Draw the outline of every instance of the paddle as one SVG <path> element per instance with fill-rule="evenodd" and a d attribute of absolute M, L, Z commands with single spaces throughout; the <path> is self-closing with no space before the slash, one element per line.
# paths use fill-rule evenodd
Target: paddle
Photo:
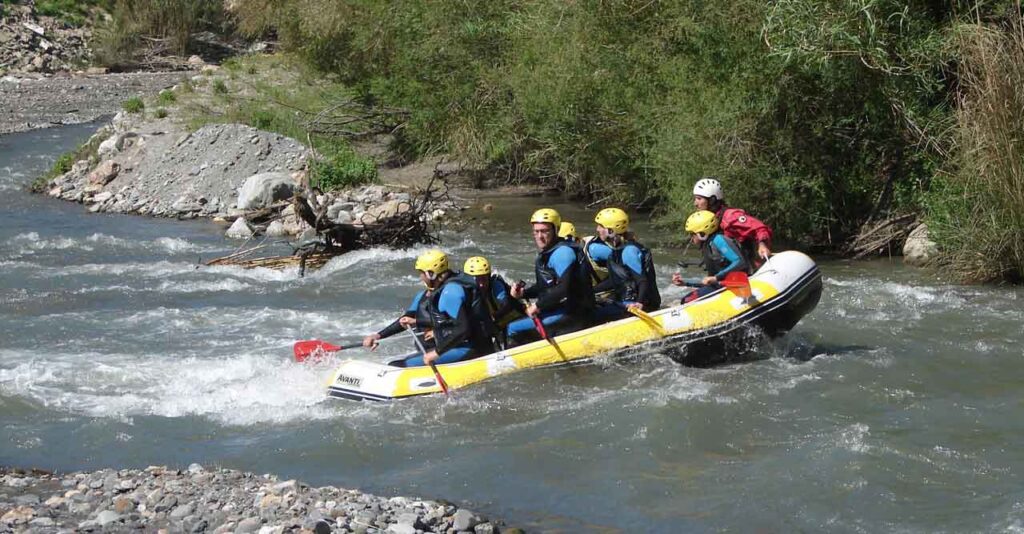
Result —
<path fill-rule="evenodd" d="M 533 321 L 536 329 L 543 339 L 545 339 L 557 352 L 562 360 L 568 362 L 568 359 L 553 338 L 549 336 L 544 327 L 542 322 L 538 316 L 532 316 Z"/>
<path fill-rule="evenodd" d="M 439 385 L 446 396 L 450 398 L 450 395 L 448 386 L 442 377 L 438 369 L 434 363 L 430 361 L 429 365 Z M 412 336 L 417 347 L 424 356 L 427 351 L 420 340 L 410 326 L 406 326 L 406 328 Z"/>
<path fill-rule="evenodd" d="M 746 273 L 739 271 L 735 271 L 728 273 L 720 283 L 723 286 L 730 289 L 739 296 L 745 299 L 749 299 L 752 297 L 752 293 L 749 282 L 749 278 Z"/>
<path fill-rule="evenodd" d="M 633 307 L 627 307 L 626 310 L 630 313 L 638 317 L 651 327 L 661 335 L 665 335 L 666 333 L 664 329 L 661 325 L 655 318 L 639 308 Z"/>
<path fill-rule="evenodd" d="M 340 346 L 319 340 L 304 340 L 295 342 L 293 349 L 294 356 L 296 362 L 305 362 L 311 356 L 319 352 L 336 352 L 344 349 L 345 347 Z M 313 358 L 318 361 L 320 358 Z"/>

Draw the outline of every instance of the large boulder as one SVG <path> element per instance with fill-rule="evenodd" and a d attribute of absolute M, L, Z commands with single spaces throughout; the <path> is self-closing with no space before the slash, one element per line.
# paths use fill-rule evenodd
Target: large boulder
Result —
<path fill-rule="evenodd" d="M 935 256 L 938 250 L 937 244 L 929 238 L 928 228 L 926 224 L 920 224 L 912 230 L 907 239 L 903 249 L 904 263 L 914 266 L 923 266 L 928 264 Z"/>
<path fill-rule="evenodd" d="M 237 208 L 246 210 L 263 208 L 277 201 L 288 199 L 292 196 L 296 185 L 290 174 L 282 172 L 268 172 L 253 175 L 246 179 L 239 189 L 237 203 Z"/>

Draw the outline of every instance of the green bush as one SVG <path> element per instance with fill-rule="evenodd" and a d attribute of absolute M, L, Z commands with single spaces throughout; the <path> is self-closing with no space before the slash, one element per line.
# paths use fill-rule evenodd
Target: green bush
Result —
<path fill-rule="evenodd" d="M 168 116 L 168 111 L 163 108 L 159 108 L 155 110 L 154 115 L 157 118 L 164 118 Z"/>
<path fill-rule="evenodd" d="M 223 95 L 228 93 L 228 89 L 225 82 L 221 79 L 215 79 L 212 84 L 212 89 L 215 94 Z"/>
<path fill-rule="evenodd" d="M 355 186 L 377 182 L 377 169 L 375 163 L 370 159 L 359 156 L 349 148 L 339 148 L 312 162 L 310 166 L 311 176 L 311 183 L 322 190 L 327 191 L 350 188 Z"/>
<path fill-rule="evenodd" d="M 122 109 L 129 113 L 139 113 L 143 111 L 145 107 L 143 100 L 139 97 L 132 97 L 122 102 Z"/>
<path fill-rule="evenodd" d="M 75 27 L 79 27 L 85 24 L 86 20 L 92 17 L 93 11 L 97 9 L 104 9 L 109 10 L 112 6 L 113 2 L 109 0 L 36 0 L 35 5 L 37 15 L 54 17 L 68 25 Z"/>
<path fill-rule="evenodd" d="M 177 99 L 177 97 L 173 91 L 165 89 L 159 92 L 157 100 L 160 104 L 169 105 L 175 103 Z"/>

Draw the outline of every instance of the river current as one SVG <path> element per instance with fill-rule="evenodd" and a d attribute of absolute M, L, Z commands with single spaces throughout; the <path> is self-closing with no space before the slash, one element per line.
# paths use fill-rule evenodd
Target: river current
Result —
<path fill-rule="evenodd" d="M 451 401 L 439 396 L 378 405 L 325 399 L 324 385 L 332 366 L 293 363 L 290 348 L 296 339 L 319 338 L 350 345 L 395 318 L 418 289 L 411 262 L 423 248 L 403 251 L 375 249 L 347 254 L 301 279 L 296 272 L 197 267 L 198 259 L 223 255 L 237 248 L 214 223 L 89 214 L 82 206 L 27 193 L 24 187 L 60 154 L 92 134 L 92 124 L 0 136 L 0 464 L 64 470 L 204 463 L 393 495 L 451 499 L 530 529 L 664 532 L 736 530 L 873 532 L 1024 531 L 1024 404 L 1021 387 L 1024 370 L 1024 291 L 1018 288 L 947 285 L 926 272 L 902 267 L 898 260 L 869 262 L 821 261 L 825 289 L 819 306 L 788 335 L 761 348 L 762 360 L 707 369 L 684 368 L 654 351 L 571 369 L 528 371 L 459 390 Z M 539 199 L 494 199 L 497 209 L 466 231 L 444 233 L 444 247 L 459 260 L 485 254 L 507 279 L 530 278 L 534 250 L 523 219 Z M 350 348 L 345 357 L 381 360 L 408 351 L 410 339 L 397 336 L 375 353 Z M 681 292 L 666 285 L 679 251 L 655 249 L 667 303 Z M 581 206 L 554 205 L 583 221 Z"/>

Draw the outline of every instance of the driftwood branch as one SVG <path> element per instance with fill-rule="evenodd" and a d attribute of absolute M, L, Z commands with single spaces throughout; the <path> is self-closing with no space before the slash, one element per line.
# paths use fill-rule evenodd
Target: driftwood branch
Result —
<path fill-rule="evenodd" d="M 909 214 L 890 217 L 886 219 L 866 223 L 847 247 L 847 253 L 851 254 L 855 259 L 859 259 L 891 250 L 896 246 L 902 246 L 910 232 L 916 225 L 916 215 Z"/>
<path fill-rule="evenodd" d="M 392 213 L 383 213 L 378 216 L 364 214 L 359 221 L 352 223 L 333 223 L 326 215 L 328 205 L 318 204 L 316 190 L 310 189 L 296 193 L 292 199 L 246 215 L 247 220 L 272 220 L 280 217 L 279 213 L 284 204 L 291 203 L 298 217 L 316 231 L 318 239 L 295 248 L 291 255 L 257 257 L 256 253 L 272 245 L 263 243 L 236 251 L 229 255 L 208 261 L 204 265 L 233 265 L 248 268 L 260 267 L 278 269 L 297 266 L 301 276 L 306 270 L 319 268 L 332 258 L 349 251 L 372 247 L 408 248 L 420 244 L 437 244 L 439 240 L 431 225 L 431 210 L 443 205 L 454 205 L 439 162 L 427 187 L 416 192 L 409 201 L 396 204 Z"/>
<path fill-rule="evenodd" d="M 308 120 L 305 128 L 310 132 L 316 134 L 354 138 L 360 138 L 375 135 L 390 134 L 401 128 L 408 120 L 410 112 L 404 109 L 379 106 L 368 106 L 351 99 L 345 99 L 323 109 Z"/>

